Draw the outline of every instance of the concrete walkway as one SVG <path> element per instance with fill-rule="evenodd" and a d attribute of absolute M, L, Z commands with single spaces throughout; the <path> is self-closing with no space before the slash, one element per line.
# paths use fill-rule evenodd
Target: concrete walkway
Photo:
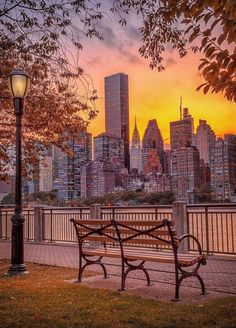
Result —
<path fill-rule="evenodd" d="M 185 280 L 181 286 L 181 295 L 184 302 L 203 302 L 207 299 L 232 295 L 236 296 L 236 258 L 222 258 L 214 256 L 210 256 L 207 265 L 200 268 L 200 274 L 202 275 L 206 288 L 209 293 L 208 295 L 200 295 L 200 287 L 197 279 L 192 278 Z M 146 268 L 153 268 L 149 271 L 153 285 L 147 288 L 143 273 L 138 271 L 130 274 L 127 280 L 127 293 L 141 296 L 145 298 L 160 300 L 169 300 L 173 297 L 174 291 L 174 282 L 173 265 L 155 263 L 147 264 Z M 74 268 L 78 268 L 78 247 L 74 245 L 42 244 L 25 243 L 25 262 L 31 262 L 43 264 Z M 104 280 L 99 273 L 94 276 L 83 280 L 83 284 L 89 287 L 104 288 L 115 290 L 119 288 L 120 282 L 120 266 L 118 260 L 108 258 L 104 260 L 107 264 L 109 279 Z M 0 259 L 10 259 L 11 249 L 11 243 L 8 241 L 0 241 Z M 88 269 L 101 273 L 100 267 L 92 266 Z"/>

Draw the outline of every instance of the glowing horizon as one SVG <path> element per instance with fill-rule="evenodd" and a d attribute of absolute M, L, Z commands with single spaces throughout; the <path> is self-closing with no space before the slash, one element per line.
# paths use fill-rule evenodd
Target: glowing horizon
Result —
<path fill-rule="evenodd" d="M 138 53 L 138 49 L 141 44 L 140 37 L 132 24 L 130 29 L 121 27 L 114 23 L 107 25 L 102 25 L 101 29 L 104 39 L 103 41 L 95 40 L 85 40 L 84 49 L 81 54 L 80 60 L 80 64 L 84 69 L 86 74 L 92 77 L 94 86 L 98 93 L 97 107 L 99 111 L 98 115 L 91 123 L 88 129 L 93 135 L 93 137 L 105 131 L 104 90 L 104 78 L 115 73 L 123 72 L 129 76 L 129 104 L 130 126 L 130 138 L 132 137 L 135 115 L 137 119 L 137 124 L 141 139 L 142 139 L 147 124 L 150 119 L 156 119 L 166 144 L 169 144 L 169 123 L 179 119 L 179 107 L 180 99 L 181 95 L 183 99 L 183 107 L 188 107 L 191 115 L 194 119 L 194 124 L 195 132 L 199 119 L 205 119 L 219 138 L 228 133 L 236 134 L 236 103 L 231 104 L 224 98 L 222 94 L 210 94 L 204 95 L 202 91 L 198 92 L 194 90 L 204 81 L 197 69 L 201 55 L 191 53 L 182 59 L 179 59 L 176 53 L 170 50 L 165 53 L 165 62 L 166 70 L 162 72 L 149 69 L 149 61 L 142 58 Z"/>

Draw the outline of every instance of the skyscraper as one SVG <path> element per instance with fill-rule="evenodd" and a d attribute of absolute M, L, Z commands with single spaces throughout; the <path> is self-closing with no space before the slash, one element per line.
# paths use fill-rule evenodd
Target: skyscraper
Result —
<path fill-rule="evenodd" d="M 112 164 L 107 162 L 97 161 L 90 161 L 82 167 L 81 172 L 81 197 L 87 197 L 102 196 L 107 193 L 113 192 L 115 185 L 115 172 Z"/>
<path fill-rule="evenodd" d="M 194 130 L 194 121 L 192 117 L 189 112 L 189 108 L 183 108 L 183 111 L 182 108 L 182 99 L 181 97 L 180 110 L 180 119 L 177 121 L 170 122 L 170 141 L 171 149 L 172 151 L 176 149 L 178 149 L 182 147 L 188 147 L 194 144 L 191 142 L 195 139 Z"/>
<path fill-rule="evenodd" d="M 211 185 L 213 199 L 222 200 L 228 199 L 232 201 L 236 201 L 236 135 L 229 135 L 225 135 L 224 141 L 222 138 L 217 139 L 214 147 L 211 153 L 211 161 L 210 165 L 211 173 Z"/>
<path fill-rule="evenodd" d="M 189 108 L 185 107 L 184 109 L 183 107 L 183 114 L 182 118 L 179 119 L 188 120 L 191 122 L 192 135 L 194 132 L 194 119 L 189 112 Z"/>
<path fill-rule="evenodd" d="M 147 156 L 148 150 L 155 149 L 160 160 L 161 165 L 163 171 L 164 165 L 164 145 L 163 140 L 160 129 L 158 127 L 156 119 L 151 119 L 153 120 L 149 120 L 147 127 L 145 131 L 142 143 L 143 147 L 143 167 L 147 166 L 144 159 L 149 157 L 144 155 L 146 154 Z"/>
<path fill-rule="evenodd" d="M 182 147 L 186 147 L 191 146 L 192 134 L 192 124 L 190 120 L 187 120 L 183 119 L 185 120 L 180 120 L 172 122 L 170 122 L 170 140 L 171 150 L 173 151 Z"/>
<path fill-rule="evenodd" d="M 99 161 L 110 162 L 114 164 L 114 166 L 120 166 L 124 165 L 124 152 L 122 146 L 121 138 L 120 138 L 116 136 L 109 135 L 106 133 L 102 133 L 95 137 L 94 138 L 94 159 L 95 161 Z"/>
<path fill-rule="evenodd" d="M 194 147 L 185 147 L 178 149 L 174 150 L 172 154 L 172 182 L 173 192 L 175 196 L 176 200 L 186 201 L 191 203 L 195 201 L 195 196 L 200 186 L 200 163 L 199 154 L 198 150 Z"/>
<path fill-rule="evenodd" d="M 150 173 L 145 176 L 144 186 L 144 190 L 147 192 L 168 192 L 172 191 L 171 181 L 171 177 L 169 175 L 165 174 L 154 173 Z"/>
<path fill-rule="evenodd" d="M 70 156 L 58 148 L 54 146 L 53 155 L 54 171 L 54 175 L 53 188 L 58 190 L 58 195 L 59 199 L 63 199 L 67 200 L 80 198 L 81 194 L 81 167 L 85 164 L 92 159 L 92 135 L 86 131 L 82 132 L 75 138 L 68 143 L 74 155 Z"/>
<path fill-rule="evenodd" d="M 124 164 L 127 169 L 131 168 L 130 167 L 129 144 L 129 102 L 128 79 L 128 75 L 122 73 L 119 73 L 106 77 L 105 78 L 105 129 L 107 134 L 115 136 L 121 138 L 122 147 L 124 152 Z"/>
<path fill-rule="evenodd" d="M 209 124 L 207 124 L 206 120 L 199 120 L 199 125 L 197 128 L 196 135 L 196 139 L 197 147 L 199 151 L 200 157 L 204 162 L 205 164 L 210 163 L 210 154 L 214 146 L 216 138 L 214 132 L 211 128 Z"/>
<path fill-rule="evenodd" d="M 156 149 L 153 149 L 143 148 L 142 157 L 143 159 L 142 164 L 142 171 L 145 175 L 152 172 L 158 173 L 162 173 L 163 172 L 163 168 L 161 162 L 160 163 L 160 158 L 158 154 Z"/>
<path fill-rule="evenodd" d="M 130 152 L 130 166 L 131 170 L 133 169 L 137 169 L 140 173 L 142 170 L 142 151 L 141 147 L 140 138 L 139 132 L 137 127 L 136 116 L 135 118 L 135 124 L 132 137 Z"/>

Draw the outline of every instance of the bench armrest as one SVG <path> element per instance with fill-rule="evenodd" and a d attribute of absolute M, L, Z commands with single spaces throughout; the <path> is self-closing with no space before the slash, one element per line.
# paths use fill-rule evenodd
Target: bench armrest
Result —
<path fill-rule="evenodd" d="M 199 241 L 196 237 L 191 234 L 186 234 L 182 235 L 179 239 L 178 237 L 179 245 L 184 239 L 188 238 L 192 238 L 196 243 L 198 247 L 199 254 L 202 255 L 202 249 Z"/>

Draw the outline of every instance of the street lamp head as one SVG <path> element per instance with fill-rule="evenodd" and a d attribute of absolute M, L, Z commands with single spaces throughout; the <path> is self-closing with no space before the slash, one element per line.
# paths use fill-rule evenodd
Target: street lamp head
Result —
<path fill-rule="evenodd" d="M 13 99 L 23 99 L 26 97 L 29 90 L 30 80 L 29 76 L 26 73 L 23 69 L 16 68 L 18 69 L 14 69 L 10 74 L 8 78 L 8 83 L 10 92 Z"/>

